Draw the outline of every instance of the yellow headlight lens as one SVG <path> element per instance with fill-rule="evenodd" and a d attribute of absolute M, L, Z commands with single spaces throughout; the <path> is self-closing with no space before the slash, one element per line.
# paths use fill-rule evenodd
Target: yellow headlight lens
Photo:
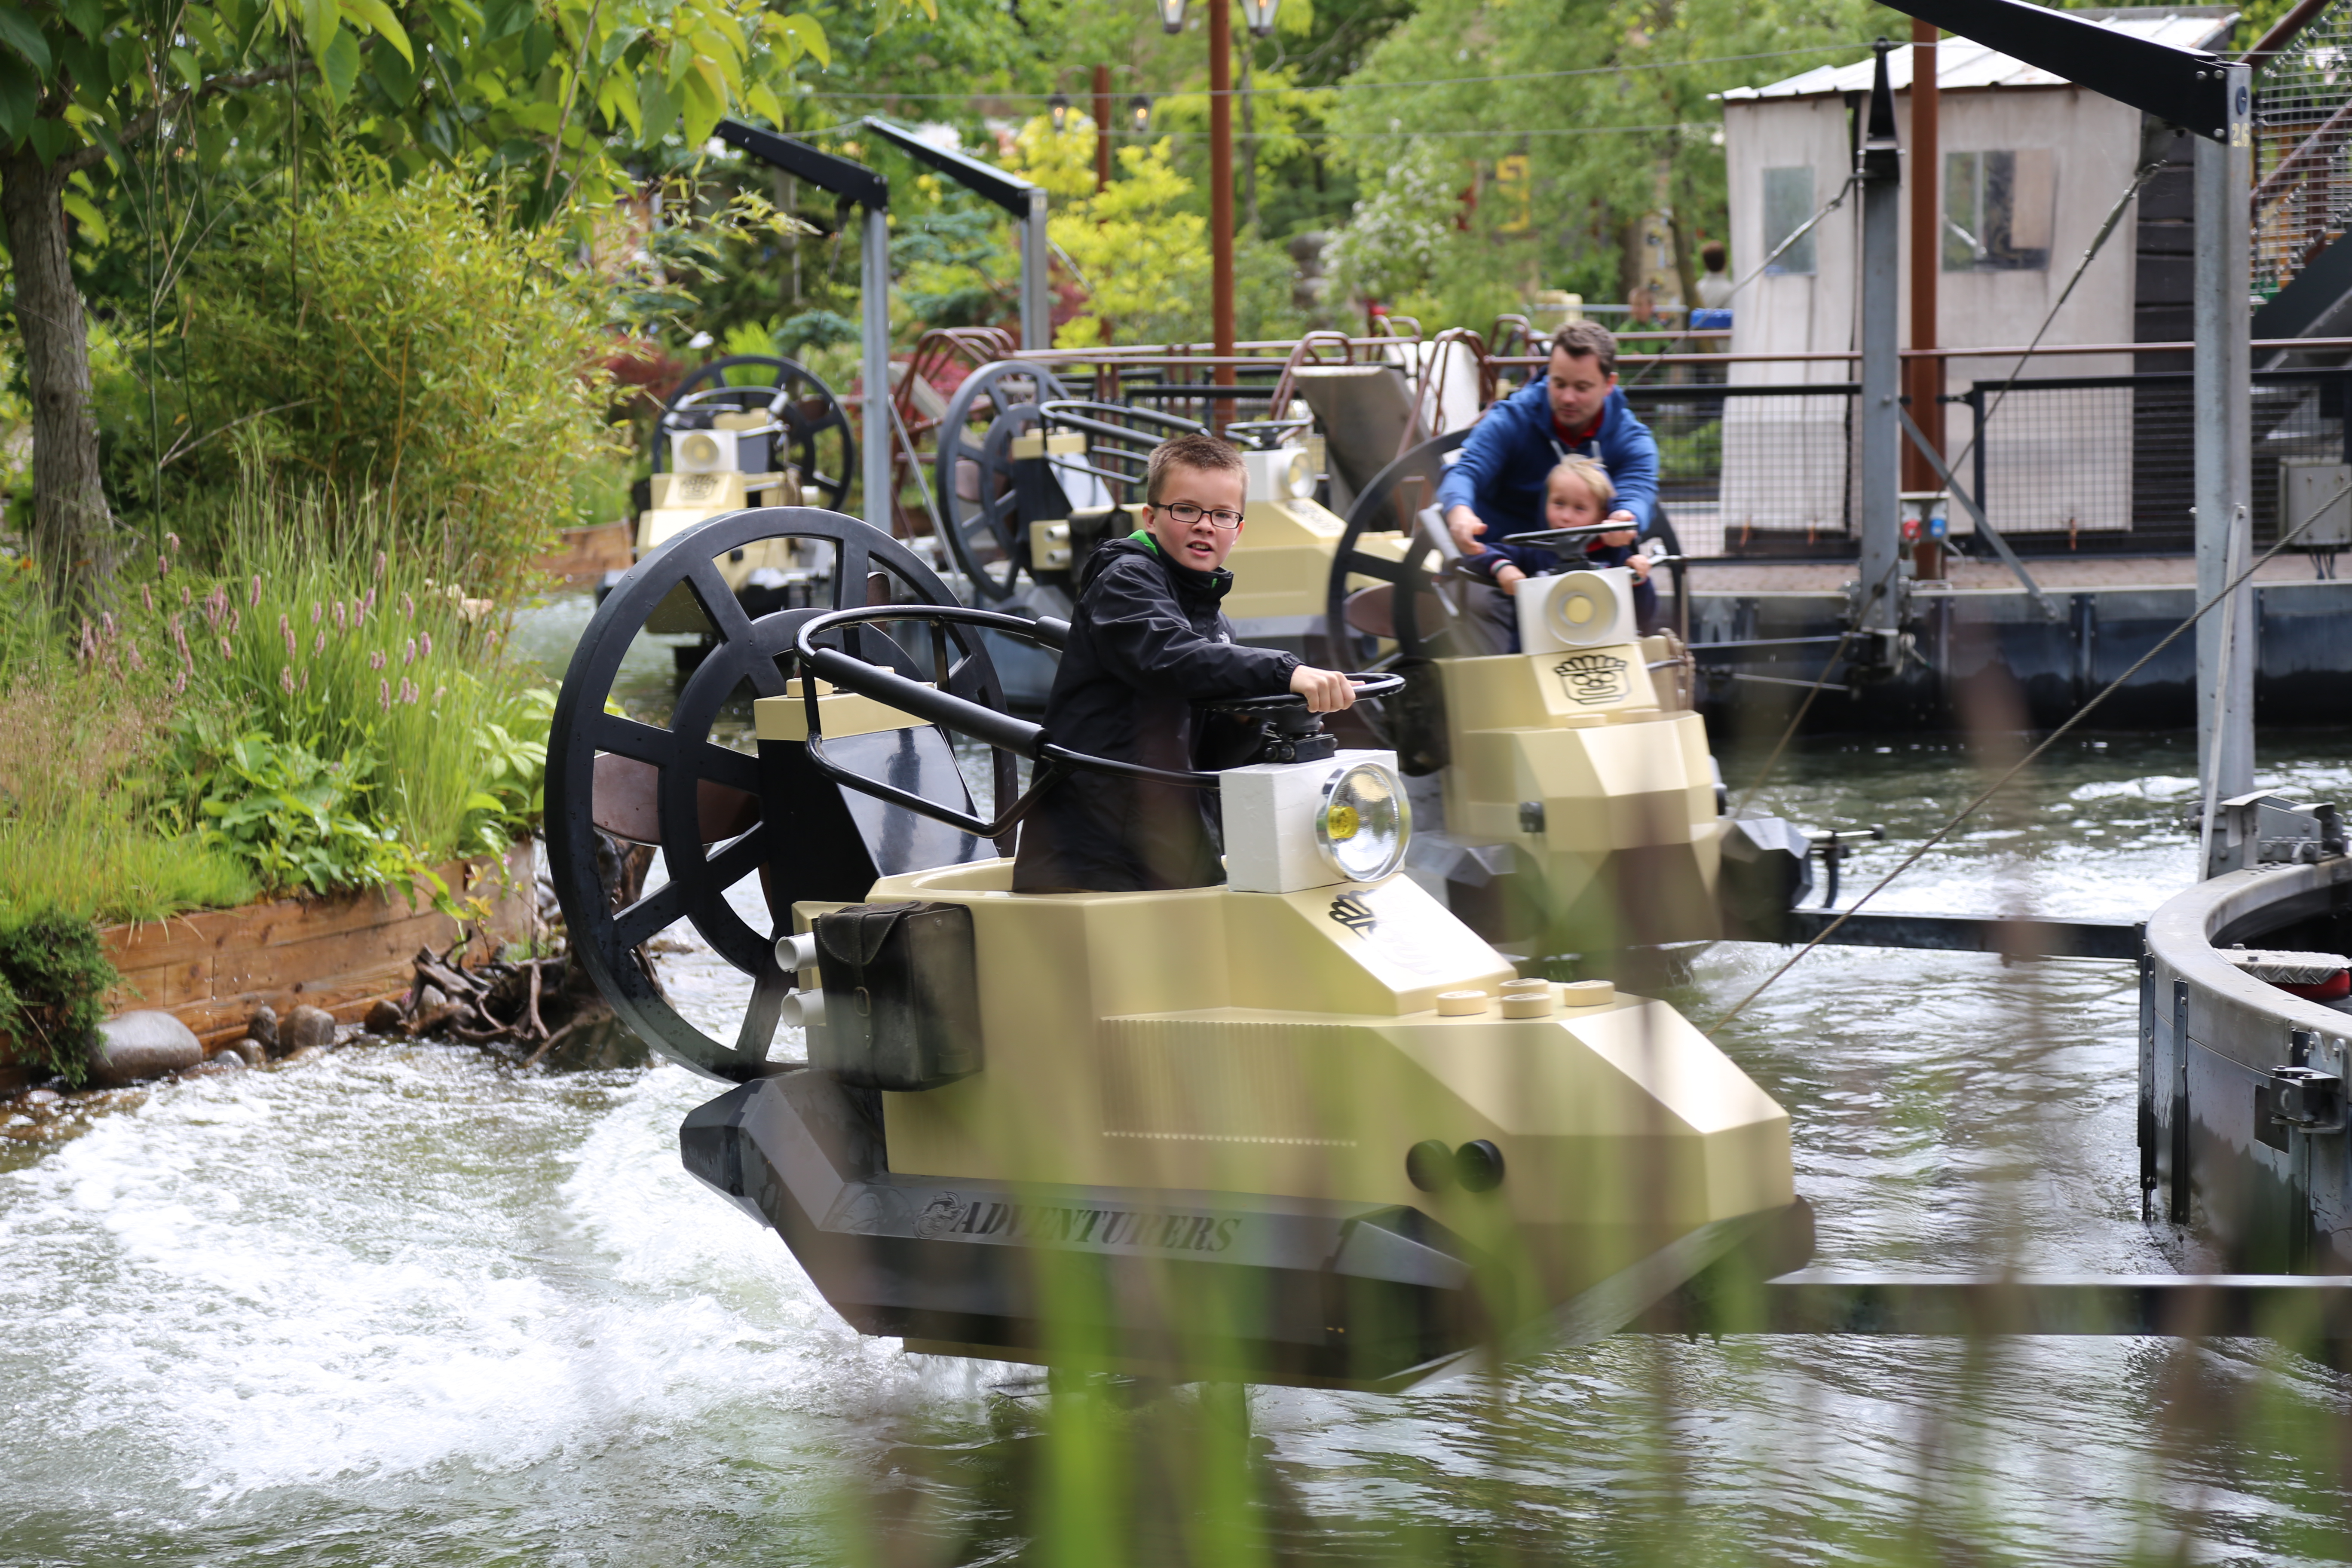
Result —
<path fill-rule="evenodd" d="M 1376 882 L 1388 877 L 1401 868 L 1411 838 L 1410 809 L 1402 778 L 1385 763 L 1358 763 L 1337 771 L 1326 784 L 1315 821 L 1318 848 L 1329 865 L 1352 882 Z"/>

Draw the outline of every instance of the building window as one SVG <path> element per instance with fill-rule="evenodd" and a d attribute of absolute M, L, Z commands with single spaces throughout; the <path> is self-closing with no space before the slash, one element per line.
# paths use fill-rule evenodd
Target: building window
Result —
<path fill-rule="evenodd" d="M 2054 219 L 2054 158 L 2048 149 L 1948 153 L 1945 161 L 1943 271 L 2045 270 L 2049 260 Z"/>
<path fill-rule="evenodd" d="M 1763 172 L 1764 251 L 1769 256 L 1814 216 L 1813 171 L 1811 166 L 1767 168 Z M 1814 235 L 1809 231 L 1764 268 L 1768 274 L 1811 275 L 1816 271 Z"/>

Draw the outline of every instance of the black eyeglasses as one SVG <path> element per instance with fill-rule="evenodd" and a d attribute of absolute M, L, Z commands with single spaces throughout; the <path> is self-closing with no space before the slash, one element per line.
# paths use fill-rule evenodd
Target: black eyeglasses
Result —
<path fill-rule="evenodd" d="M 1159 505 L 1156 509 L 1166 513 L 1171 520 L 1181 525 L 1190 526 L 1206 518 L 1214 529 L 1229 531 L 1240 529 L 1244 521 L 1244 513 L 1233 510 L 1206 509 L 1193 503 L 1181 501 Z"/>

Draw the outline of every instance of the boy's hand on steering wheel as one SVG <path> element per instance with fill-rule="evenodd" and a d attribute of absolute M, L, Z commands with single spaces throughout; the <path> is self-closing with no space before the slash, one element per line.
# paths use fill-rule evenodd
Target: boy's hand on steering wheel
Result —
<path fill-rule="evenodd" d="M 1631 511 L 1621 510 L 1612 513 L 1606 521 L 1611 523 L 1623 523 L 1623 527 L 1597 536 L 1597 542 L 1604 546 L 1614 548 L 1636 543 L 1638 535 L 1638 525 Z"/>
<path fill-rule="evenodd" d="M 1293 669 L 1288 689 L 1304 698 L 1310 710 L 1319 713 L 1338 711 L 1349 708 L 1355 700 L 1355 689 L 1345 674 L 1301 665 Z"/>

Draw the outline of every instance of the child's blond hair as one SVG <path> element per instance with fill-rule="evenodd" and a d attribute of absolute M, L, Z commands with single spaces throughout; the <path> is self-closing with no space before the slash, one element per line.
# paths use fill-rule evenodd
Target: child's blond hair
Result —
<path fill-rule="evenodd" d="M 1616 492 L 1603 465 L 1590 457 L 1578 455 L 1564 458 L 1546 477 L 1545 493 L 1548 500 L 1553 484 L 1565 475 L 1581 479 L 1593 499 L 1596 507 L 1605 513 Z"/>

